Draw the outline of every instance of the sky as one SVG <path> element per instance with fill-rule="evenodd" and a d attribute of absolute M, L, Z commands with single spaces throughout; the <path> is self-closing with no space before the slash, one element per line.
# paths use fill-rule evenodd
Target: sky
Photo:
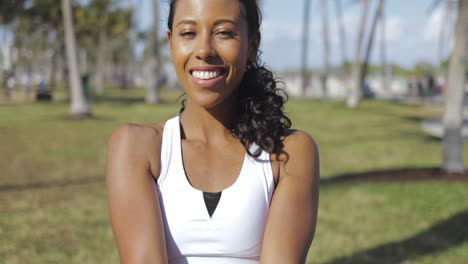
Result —
<path fill-rule="evenodd" d="M 438 64 L 439 58 L 439 38 L 441 27 L 448 28 L 451 22 L 444 17 L 444 5 L 439 5 L 436 9 L 431 8 L 435 0 L 386 0 L 386 43 L 387 49 L 386 56 L 388 61 L 409 68 L 422 61 Z M 301 61 L 301 47 L 304 0 L 262 0 L 263 21 L 261 28 L 262 39 L 260 48 L 262 52 L 262 61 L 270 68 L 279 71 L 299 69 Z M 308 38 L 309 40 L 307 62 L 308 67 L 316 69 L 323 67 L 323 53 L 321 19 L 319 0 L 311 0 L 311 15 Z M 360 5 L 352 3 L 356 0 L 341 0 L 343 4 L 344 21 L 346 33 L 347 57 L 350 61 L 354 60 L 355 48 L 361 13 Z M 329 22 L 331 49 L 331 61 L 333 65 L 340 65 L 342 57 L 339 46 L 338 28 L 336 21 L 334 0 L 328 0 L 329 10 Z M 130 0 L 135 7 L 137 14 L 135 23 L 140 30 L 148 30 L 153 20 L 151 0 Z M 159 20 L 161 31 L 161 37 L 165 36 L 166 22 L 168 12 L 169 0 L 160 0 L 160 13 Z M 377 27 L 377 36 L 371 58 L 371 63 L 380 63 L 380 31 Z M 443 55 L 447 56 L 450 45 L 449 34 L 445 33 Z M 377 1 L 371 0 L 370 11 L 375 9 Z M 372 12 L 369 11 L 368 25 L 370 26 Z M 85 2 L 89 0 L 79 0 Z"/>
<path fill-rule="evenodd" d="M 386 54 L 388 61 L 409 68 L 422 61 L 438 64 L 439 37 L 441 26 L 447 27 L 450 22 L 444 18 L 444 6 L 441 5 L 434 9 L 432 7 L 434 0 L 387 0 L 385 5 L 387 22 L 386 27 L 387 50 Z M 302 18 L 304 5 L 303 0 L 263 0 L 263 21 L 261 29 L 262 37 L 261 48 L 262 52 L 262 59 L 271 69 L 280 70 L 296 69 L 300 67 L 301 59 Z M 309 38 L 309 55 L 307 59 L 309 67 L 318 68 L 323 66 L 323 48 L 321 34 L 321 14 L 318 0 L 312 0 Z M 347 56 L 350 61 L 354 59 L 356 41 L 362 9 L 359 4 L 353 4 L 354 0 L 342 0 L 347 43 Z M 331 60 L 334 65 L 340 64 L 342 56 L 340 52 L 334 0 L 328 0 L 329 10 L 329 21 L 331 48 Z M 148 28 L 152 21 L 150 0 L 135 0 L 139 5 L 138 25 L 142 28 Z M 377 37 L 372 54 L 371 62 L 380 63 L 379 47 L 380 35 L 379 28 L 377 28 Z M 160 23 L 164 31 L 168 10 L 168 1 L 161 0 Z M 446 35 L 444 45 L 444 55 L 448 54 L 449 40 L 448 33 Z M 373 0 L 371 6 L 371 11 L 375 9 L 377 1 Z M 369 27 L 371 18 L 369 14 L 368 23 Z"/>
<path fill-rule="evenodd" d="M 443 6 L 433 11 L 429 11 L 433 0 L 386 0 L 386 35 L 387 57 L 389 61 L 394 62 L 406 67 L 411 67 L 416 63 L 423 60 L 434 63 L 438 62 L 438 50 L 439 34 L 444 12 Z M 264 3 L 264 15 L 263 32 L 265 61 L 271 63 L 272 67 L 280 69 L 284 67 L 298 67 L 300 60 L 300 45 L 302 30 L 301 26 L 303 5 L 301 0 L 291 0 L 285 1 L 271 0 Z M 319 1 L 312 1 L 311 8 L 311 17 L 309 45 L 310 55 L 307 60 L 312 67 L 322 67 L 323 63 L 322 27 Z M 348 0 L 344 0 L 344 20 L 347 42 L 347 58 L 354 59 L 356 41 L 358 33 L 360 18 L 362 10 L 360 5 L 353 4 Z M 329 13 L 331 50 L 331 59 L 334 64 L 341 62 L 341 56 L 339 45 L 339 38 L 333 1 L 328 0 L 330 9 Z M 379 27 L 376 32 L 378 37 L 375 42 L 371 61 L 379 63 L 380 59 L 379 52 L 380 32 Z M 376 8 L 376 1 L 372 1 L 371 11 Z M 369 26 L 371 21 L 368 17 Z"/>

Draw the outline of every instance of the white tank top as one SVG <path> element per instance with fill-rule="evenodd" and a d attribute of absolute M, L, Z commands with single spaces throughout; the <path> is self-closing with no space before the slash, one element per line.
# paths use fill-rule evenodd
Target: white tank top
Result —
<path fill-rule="evenodd" d="M 169 264 L 209 264 L 213 263 L 234 264 L 250 264 L 259 262 L 260 252 L 267 217 L 272 194 L 274 190 L 274 181 L 269 154 L 263 150 L 259 157 L 255 159 L 246 154 L 240 173 L 236 181 L 229 187 L 223 190 L 218 204 L 211 218 L 204 203 L 203 192 L 193 187 L 189 182 L 183 168 L 179 117 L 177 116 L 167 121 L 164 127 L 161 152 L 161 169 L 157 184 L 160 195 L 160 203 L 164 223 Z"/>

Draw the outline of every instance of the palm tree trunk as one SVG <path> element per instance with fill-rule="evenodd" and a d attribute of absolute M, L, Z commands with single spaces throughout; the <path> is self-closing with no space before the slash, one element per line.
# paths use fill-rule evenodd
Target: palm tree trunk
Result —
<path fill-rule="evenodd" d="M 6 78 L 5 74 L 8 70 L 8 63 L 7 58 L 10 54 L 7 54 L 7 50 L 4 50 L 2 46 L 0 46 L 0 88 L 6 89 L 5 90 L 8 95 L 8 89 L 6 85 Z M 0 23 L 0 28 L 2 32 L 1 36 L 0 43 L 4 43 L 6 41 L 7 29 L 7 24 L 3 24 L 1 20 Z"/>
<path fill-rule="evenodd" d="M 329 73 L 330 65 L 330 44 L 329 40 L 328 17 L 328 8 L 327 1 L 329 0 L 321 0 L 320 2 L 321 6 L 322 18 L 322 27 L 323 41 L 324 55 L 323 53 L 324 59 L 324 66 L 323 75 L 321 76 L 322 90 L 324 96 L 328 95 L 327 94 L 327 81 Z"/>
<path fill-rule="evenodd" d="M 99 36 L 98 52 L 97 57 L 96 81 L 96 94 L 99 95 L 103 95 L 104 91 L 104 83 L 105 67 L 107 40 L 107 35 L 106 30 L 105 28 L 101 28 Z"/>
<path fill-rule="evenodd" d="M 348 61 L 346 47 L 346 34 L 343 19 L 342 5 L 341 0 L 334 0 L 335 4 L 336 16 L 338 23 L 339 34 L 340 40 L 340 45 L 342 60 L 343 70 L 347 75 L 346 70 L 346 66 Z"/>
<path fill-rule="evenodd" d="M 388 91 L 388 84 L 389 80 L 387 74 L 387 68 L 386 47 L 386 25 L 385 6 L 385 2 L 386 1 L 382 0 L 382 7 L 380 19 L 381 33 L 380 51 L 381 59 L 381 76 L 382 74 L 381 82 L 383 90 L 386 92 Z"/>
<path fill-rule="evenodd" d="M 159 0 L 153 0 L 153 15 L 154 19 L 151 33 L 149 37 L 149 43 L 150 57 L 147 63 L 147 82 L 146 84 L 147 92 L 145 100 L 147 104 L 155 104 L 159 102 L 159 88 L 158 79 L 160 72 L 161 64 L 159 48 L 158 33 L 159 11 Z"/>
<path fill-rule="evenodd" d="M 458 1 L 458 17 L 455 32 L 455 42 L 450 61 L 449 68 L 448 84 L 445 102 L 445 112 L 443 118 L 444 131 L 443 146 L 443 169 L 450 173 L 459 173 L 464 171 L 463 156 L 463 141 L 461 132 L 463 124 L 463 114 L 465 77 L 467 59 L 468 39 L 468 1 L 464 0 Z"/>
<path fill-rule="evenodd" d="M 301 69 L 302 95 L 305 96 L 306 91 L 306 87 L 308 84 L 307 64 L 308 50 L 308 35 L 309 31 L 310 9 L 310 0 L 304 0 L 304 10 L 303 19 L 302 30 L 302 38 L 301 61 Z"/>
<path fill-rule="evenodd" d="M 71 7 L 70 0 L 62 0 L 62 9 L 64 22 L 65 40 L 66 52 L 67 56 L 68 72 L 68 76 L 70 88 L 71 101 L 70 110 L 70 114 L 73 116 L 77 116 L 82 117 L 90 115 L 90 107 L 86 99 L 79 77 L 77 57 L 77 51 L 76 42 L 72 18 Z"/>
<path fill-rule="evenodd" d="M 106 54 L 107 54 L 106 50 L 107 46 L 107 29 L 109 0 L 108 2 L 107 0 L 102 2 L 102 4 L 99 9 L 100 9 L 101 17 L 99 21 L 100 28 L 99 33 L 98 45 L 98 49 L 96 65 L 96 95 L 103 95 L 104 91 L 104 77 Z"/>
<path fill-rule="evenodd" d="M 51 57 L 50 58 L 50 63 L 49 61 L 50 66 L 50 70 L 48 79 L 49 81 L 49 85 L 50 89 L 55 89 L 56 87 L 56 78 L 55 78 L 57 67 L 56 63 L 57 59 L 57 49 L 56 44 L 53 44 L 52 51 L 53 52 Z"/>
<path fill-rule="evenodd" d="M 350 89 L 348 94 L 346 103 L 349 108 L 355 108 L 358 106 L 361 96 L 361 85 L 360 78 L 362 70 L 361 55 L 361 51 L 364 34 L 366 28 L 366 24 L 369 5 L 369 0 L 360 0 L 363 7 L 363 11 L 361 17 L 360 28 L 355 51 L 355 60 L 352 68 L 351 85 Z"/>
<path fill-rule="evenodd" d="M 57 31 L 56 33 L 57 35 L 51 44 L 52 54 L 49 64 L 50 64 L 50 70 L 48 79 L 49 87 L 54 90 L 57 86 L 57 78 L 58 63 L 59 53 L 60 55 L 61 40 Z"/>
<path fill-rule="evenodd" d="M 377 25 L 382 13 L 384 0 L 379 0 L 377 9 L 376 10 L 372 24 L 368 40 L 366 47 L 366 51 L 363 63 L 360 79 L 360 82 L 361 88 L 364 83 L 368 73 L 368 68 L 370 57 L 372 50 L 375 37 L 375 33 Z"/>
<path fill-rule="evenodd" d="M 447 38 L 446 33 L 447 25 L 446 23 L 441 23 L 440 28 L 439 34 L 438 49 L 439 73 L 442 74 L 442 69 L 444 57 L 445 50 L 445 46 Z M 446 0 L 444 0 L 445 8 L 443 18 L 442 22 L 443 21 L 448 21 L 449 15 L 449 9 L 448 4 Z M 449 27 L 451 23 L 448 23 Z"/>

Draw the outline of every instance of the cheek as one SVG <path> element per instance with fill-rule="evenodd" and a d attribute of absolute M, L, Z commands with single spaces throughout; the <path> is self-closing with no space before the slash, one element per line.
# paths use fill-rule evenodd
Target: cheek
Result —
<path fill-rule="evenodd" d="M 186 44 L 183 44 L 176 42 L 172 44 L 171 58 L 173 62 L 176 69 L 178 69 L 184 66 L 190 55 L 192 49 L 190 45 Z"/>
<path fill-rule="evenodd" d="M 227 80 L 236 83 L 240 82 L 243 76 L 247 62 L 248 57 L 247 52 L 247 47 L 241 43 L 234 43 L 236 44 L 224 45 L 219 45 L 219 52 L 224 62 L 230 64 L 231 68 L 231 73 Z"/>
<path fill-rule="evenodd" d="M 228 62 L 233 65 L 240 66 L 238 65 L 245 66 L 247 59 L 247 51 L 246 47 L 247 46 L 242 43 L 235 42 L 233 43 L 222 43 L 218 45 L 218 49 L 220 54 L 224 59 L 227 63 Z"/>

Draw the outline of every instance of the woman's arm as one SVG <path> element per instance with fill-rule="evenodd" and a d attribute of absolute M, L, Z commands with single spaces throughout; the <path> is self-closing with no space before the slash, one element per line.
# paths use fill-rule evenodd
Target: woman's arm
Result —
<path fill-rule="evenodd" d="M 317 219 L 319 184 L 319 157 L 317 147 L 314 141 L 306 132 L 296 131 L 285 138 L 283 153 L 278 156 L 280 167 L 280 174 L 278 184 L 273 195 L 265 230 L 260 262 L 269 264 L 282 263 L 294 264 L 305 263 L 308 251 L 314 236 Z"/>
<path fill-rule="evenodd" d="M 110 137 L 107 150 L 107 188 L 111 223 L 120 256 L 121 263 L 130 263 L 135 264 L 144 263 L 167 264 L 167 256 L 163 224 L 159 202 L 158 191 L 155 187 L 151 170 L 150 157 L 156 156 L 149 151 L 155 151 L 161 145 L 160 132 L 156 129 L 135 125 L 123 125 L 115 130 Z"/>

